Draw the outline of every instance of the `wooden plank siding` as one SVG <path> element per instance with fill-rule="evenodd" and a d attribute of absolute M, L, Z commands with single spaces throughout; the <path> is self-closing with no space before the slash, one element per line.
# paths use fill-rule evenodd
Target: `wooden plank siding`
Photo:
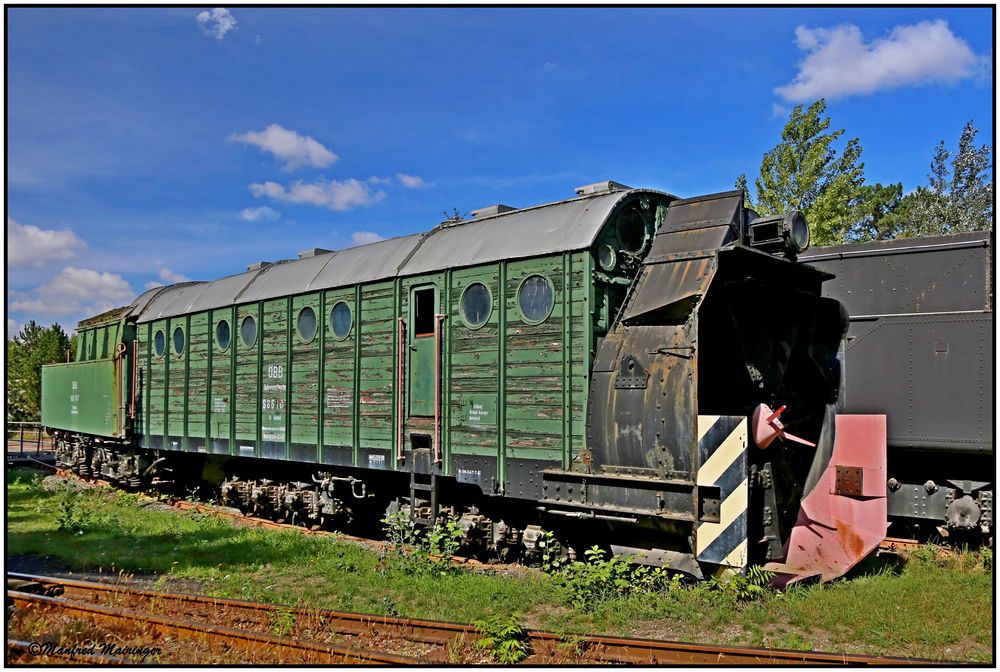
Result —
<path fill-rule="evenodd" d="M 289 439 L 291 459 L 307 461 L 321 461 L 318 451 L 319 437 L 319 408 L 320 346 L 323 330 L 323 312 L 319 293 L 296 296 L 292 299 L 290 349 L 289 384 Z M 307 309 L 311 310 L 314 318 L 315 329 L 309 340 L 305 340 L 299 326 L 300 314 Z"/>
<path fill-rule="evenodd" d="M 187 382 L 185 398 L 186 404 L 186 423 L 184 435 L 186 439 L 186 449 L 195 452 L 207 452 L 206 439 L 206 417 L 208 409 L 209 355 L 209 329 L 207 312 L 189 316 L 184 355 L 187 361 Z"/>
<path fill-rule="evenodd" d="M 234 318 L 235 310 L 231 307 L 211 311 L 210 327 L 211 351 L 210 393 L 208 414 L 209 452 L 221 454 L 232 454 L 234 447 L 231 442 L 234 404 L 233 383 L 235 353 L 239 346 L 239 335 Z M 224 349 L 218 341 L 218 327 L 224 321 L 229 328 L 229 342 Z"/>
<path fill-rule="evenodd" d="M 261 334 L 260 325 L 260 303 L 242 305 L 237 308 L 237 327 L 234 333 L 232 347 L 236 347 L 235 397 L 235 430 L 236 454 L 243 456 L 253 456 L 257 454 L 259 400 Z M 258 327 L 255 341 L 249 346 L 244 343 L 242 337 L 243 321 L 252 317 Z"/>
<path fill-rule="evenodd" d="M 159 320 L 151 323 L 149 333 L 149 359 L 148 378 L 149 384 L 147 398 L 148 409 L 147 413 L 148 423 L 147 435 L 157 437 L 157 442 L 151 445 L 155 447 L 166 447 L 166 430 L 167 410 L 166 401 L 167 397 L 166 386 L 169 356 L 166 350 L 162 356 L 157 356 L 154 349 L 155 336 L 159 331 L 166 336 L 167 320 Z"/>
<path fill-rule="evenodd" d="M 433 283 L 438 289 L 438 309 L 444 316 L 441 347 L 441 444 L 444 473 L 452 475 L 455 457 L 495 460 L 501 486 L 510 460 L 545 463 L 555 467 L 576 466 L 584 448 L 589 369 L 593 346 L 593 262 L 587 250 L 306 293 L 139 324 L 138 333 L 143 386 L 141 401 L 143 445 L 178 450 L 206 450 L 213 453 L 367 467 L 409 469 L 408 462 L 397 466 L 397 360 L 400 346 L 408 364 L 408 342 L 397 343 L 398 319 L 406 320 L 406 338 L 411 337 L 411 289 Z M 546 277 L 553 289 L 552 311 L 539 325 L 526 322 L 518 306 L 518 291 L 525 279 L 536 274 Z M 491 312 L 483 325 L 471 327 L 462 316 L 462 299 L 467 287 L 481 282 L 491 294 Z M 410 451 L 409 432 L 432 432 L 433 418 L 404 415 L 404 453 Z M 332 311 L 341 302 L 351 310 L 351 331 L 339 338 L 332 331 Z M 299 329 L 299 314 L 309 307 L 317 319 L 315 336 L 304 340 Z M 257 323 L 255 341 L 247 347 L 242 338 L 243 321 L 250 316 Z M 227 321 L 230 337 L 224 349 L 217 339 L 219 322 Z M 165 355 L 156 357 L 153 342 L 158 331 L 165 333 Z M 173 331 L 182 328 L 186 345 L 180 354 L 175 353 Z M 409 387 L 404 377 L 403 409 Z"/>
<path fill-rule="evenodd" d="M 361 448 L 391 450 L 394 446 L 394 434 L 395 420 L 393 415 L 396 365 L 395 360 L 394 336 L 396 325 L 396 316 L 393 309 L 394 283 L 386 282 L 361 287 L 361 300 L 353 316 L 353 328 L 358 329 L 357 349 L 360 353 L 359 366 L 359 392 L 355 406 L 359 426 L 355 445 L 356 449 Z"/>
<path fill-rule="evenodd" d="M 450 375 L 450 392 L 447 396 L 451 420 L 449 424 L 450 453 L 497 456 L 498 436 L 499 382 L 499 290 L 500 264 L 486 267 L 456 270 L 452 274 L 450 301 L 447 324 L 447 369 Z M 482 283 L 491 294 L 491 311 L 486 323 L 475 329 L 468 326 L 462 316 L 462 298 L 466 289 L 474 283 Z"/>
<path fill-rule="evenodd" d="M 322 395 L 323 423 L 322 443 L 334 450 L 328 452 L 331 456 L 336 453 L 340 463 L 354 464 L 356 391 L 358 387 L 355 366 L 355 356 L 358 327 L 356 317 L 358 313 L 354 287 L 326 292 L 321 326 L 324 342 L 323 348 L 324 360 L 319 368 L 323 371 L 323 388 Z M 341 302 L 350 310 L 351 321 L 349 331 L 340 338 L 332 332 L 332 311 Z"/>
<path fill-rule="evenodd" d="M 287 412 L 289 329 L 289 298 L 264 301 L 261 335 L 262 354 L 261 377 L 259 454 L 264 457 L 282 459 L 287 458 L 287 429 L 286 416 Z"/>

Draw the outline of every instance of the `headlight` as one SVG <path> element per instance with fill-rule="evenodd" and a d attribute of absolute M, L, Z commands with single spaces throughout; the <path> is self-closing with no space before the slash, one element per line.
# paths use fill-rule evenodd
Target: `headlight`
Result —
<path fill-rule="evenodd" d="M 793 211 L 786 214 L 784 218 L 783 226 L 785 234 L 786 245 L 790 247 L 793 252 L 797 254 L 805 251 L 809 247 L 810 235 L 809 227 L 803 214 L 798 211 Z"/>
<path fill-rule="evenodd" d="M 747 243 L 752 247 L 772 254 L 781 253 L 793 257 L 807 249 L 810 241 L 810 233 L 808 224 L 803 214 L 799 211 L 792 211 L 782 216 L 766 217 L 758 217 L 749 222 L 748 229 Z"/>

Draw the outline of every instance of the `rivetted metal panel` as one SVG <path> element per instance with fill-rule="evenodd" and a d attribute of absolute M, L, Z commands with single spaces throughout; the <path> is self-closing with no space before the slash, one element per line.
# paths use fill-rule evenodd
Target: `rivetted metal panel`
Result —
<path fill-rule="evenodd" d="M 624 198 L 640 192 L 662 194 L 645 190 L 619 191 L 524 209 L 491 217 L 463 222 L 435 229 L 419 247 L 411 258 L 400 271 L 400 275 L 420 274 L 444 269 L 583 249 L 591 245 L 611 212 Z"/>
<path fill-rule="evenodd" d="M 655 314 L 656 319 L 666 323 L 680 324 L 686 321 L 689 315 L 703 296 L 714 274 L 715 264 L 715 257 L 708 256 L 694 259 L 687 259 L 644 267 L 633 296 L 629 303 L 623 321 L 629 323 L 641 316 Z"/>
<path fill-rule="evenodd" d="M 825 284 L 823 294 L 843 302 L 852 316 L 942 312 L 992 309 L 992 288 L 991 267 L 992 245 L 990 232 L 976 232 L 967 234 L 907 239 L 811 249 L 800 260 L 835 275 L 836 279 Z"/>
<path fill-rule="evenodd" d="M 889 445 L 964 452 L 992 452 L 994 401 L 992 374 L 994 367 L 991 337 L 993 330 L 993 313 L 940 313 L 889 316 L 852 323 L 847 342 L 845 373 L 846 390 L 840 403 L 844 413 L 883 413 L 887 415 Z"/>
<path fill-rule="evenodd" d="M 661 230 L 668 232 L 719 226 L 728 226 L 734 223 L 739 223 L 743 196 L 741 191 L 737 190 L 675 201 L 669 209 Z"/>

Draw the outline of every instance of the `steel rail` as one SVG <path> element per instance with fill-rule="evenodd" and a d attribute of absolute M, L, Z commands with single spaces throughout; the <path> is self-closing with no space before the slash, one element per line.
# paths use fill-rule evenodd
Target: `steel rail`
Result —
<path fill-rule="evenodd" d="M 373 629 L 404 637 L 415 642 L 444 645 L 461 635 L 471 635 L 478 638 L 479 634 L 474 627 L 467 625 L 336 611 L 324 609 L 312 609 L 190 594 L 161 592 L 129 587 L 119 584 L 103 583 L 8 572 L 7 579 L 36 584 L 44 588 L 62 588 L 63 596 L 96 593 L 108 595 L 125 595 L 163 602 L 172 602 L 264 614 L 282 612 L 297 616 L 321 618 L 325 627 L 340 633 L 357 635 L 370 633 Z"/>
<path fill-rule="evenodd" d="M 7 598 L 17 606 L 26 607 L 45 607 L 119 625 L 132 625 L 139 623 L 152 626 L 159 631 L 185 638 L 196 637 L 218 642 L 253 653 L 257 651 L 280 652 L 296 656 L 298 661 L 308 659 L 310 663 L 410 665 L 420 663 L 418 659 L 409 657 L 344 647 L 328 646 L 260 633 L 215 625 L 207 625 L 187 620 L 171 618 L 143 612 L 96 605 L 60 597 L 52 597 L 7 590 Z"/>
<path fill-rule="evenodd" d="M 634 664 L 784 665 L 825 665 L 892 666 L 955 664 L 942 661 L 856 654 L 725 646 L 668 641 L 590 635 L 572 640 L 599 661 Z M 373 631 L 398 636 L 414 642 L 445 645 L 461 636 L 476 640 L 482 635 L 473 626 L 455 623 L 371 615 L 320 609 L 309 609 L 193 595 L 161 593 L 111 584 L 104 584 L 15 573 L 8 573 L 7 577 L 49 585 L 57 584 L 65 589 L 112 593 L 123 592 L 152 599 L 169 600 L 262 613 L 279 611 L 298 616 L 321 618 L 325 627 L 347 634 L 366 634 Z M 546 631 L 528 631 L 527 636 L 534 650 L 554 647 L 566 642 L 564 636 Z"/>

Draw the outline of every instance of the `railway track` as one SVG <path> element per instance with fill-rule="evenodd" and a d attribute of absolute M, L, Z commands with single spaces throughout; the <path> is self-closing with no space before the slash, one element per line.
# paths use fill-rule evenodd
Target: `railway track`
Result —
<path fill-rule="evenodd" d="M 38 611 L 47 614 L 59 614 L 93 625 L 139 630 L 147 642 L 190 641 L 216 648 L 218 653 L 227 654 L 238 653 L 239 658 L 228 662 L 271 662 L 275 663 L 408 665 L 420 663 L 416 658 L 377 651 L 326 644 L 213 623 L 211 618 L 204 622 L 161 613 L 166 605 L 146 611 L 100 603 L 100 599 L 73 599 L 85 590 L 79 585 L 69 585 L 58 580 L 50 580 L 43 584 L 49 591 L 28 592 L 7 589 L 8 604 L 21 609 Z M 86 652 L 87 646 L 66 645 L 67 649 L 85 651 L 68 657 L 85 662 L 96 662 L 91 657 L 106 658 L 99 653 Z M 131 591 L 120 586 L 104 596 L 127 597 Z M 28 643 L 27 654 L 45 653 L 34 643 Z M 148 645 L 144 647 L 160 653 L 160 646 Z M 52 589 L 57 586 L 63 589 L 60 595 L 42 594 L 60 592 Z M 147 602 L 153 602 L 155 593 L 147 593 Z M 25 649 L 18 645 L 17 650 L 23 654 Z"/>
<path fill-rule="evenodd" d="M 210 637 L 252 653 L 264 650 L 302 656 L 308 662 L 328 661 L 401 665 L 460 662 L 462 650 L 474 652 L 480 634 L 470 625 L 274 605 L 211 597 L 144 590 L 118 584 L 108 584 L 22 574 L 7 573 L 7 581 L 21 590 L 8 592 L 8 598 L 23 607 L 46 607 L 64 609 L 101 619 L 140 619 L 160 630 L 180 636 Z M 527 638 L 533 653 L 526 664 L 579 663 L 657 664 L 662 665 L 841 665 L 896 666 L 932 664 L 926 660 L 846 654 L 721 646 L 599 636 L 574 637 L 571 641 L 551 632 L 528 631 Z M 277 623 L 296 639 L 272 634 Z M 31 595 L 23 591 L 30 589 L 42 594 Z"/>

